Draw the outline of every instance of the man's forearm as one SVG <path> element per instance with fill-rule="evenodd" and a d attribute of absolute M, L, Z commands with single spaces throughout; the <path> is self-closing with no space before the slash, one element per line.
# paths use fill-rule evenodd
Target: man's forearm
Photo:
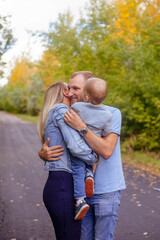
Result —
<path fill-rule="evenodd" d="M 113 152 L 118 139 L 118 135 L 112 133 L 108 135 L 107 136 L 102 138 L 93 133 L 90 129 L 89 129 L 87 133 L 84 137 L 85 140 L 88 144 L 96 153 L 100 155 L 104 158 L 107 159 L 111 156 Z"/>
<path fill-rule="evenodd" d="M 103 157 L 103 158 L 108 159 L 112 154 L 116 145 L 118 139 L 118 135 L 113 133 L 110 134 L 105 137 L 102 138 L 98 136 L 89 129 L 88 130 L 87 134 L 84 137 L 85 140 L 88 144 L 95 152 Z M 71 127 L 79 131 L 86 127 L 86 125 L 82 120 L 77 113 L 75 113 L 71 108 L 71 110 L 66 112 L 64 119 L 70 127 Z"/>

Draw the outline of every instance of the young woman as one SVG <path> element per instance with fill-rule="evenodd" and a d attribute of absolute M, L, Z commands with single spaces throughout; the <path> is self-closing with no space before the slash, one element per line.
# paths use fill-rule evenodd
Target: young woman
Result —
<path fill-rule="evenodd" d="M 44 203 L 51 217 L 55 231 L 56 236 L 57 240 L 72 240 L 74 239 L 79 240 L 81 231 L 81 221 L 74 221 L 74 208 L 73 185 L 72 173 L 71 166 L 71 162 L 72 158 L 79 158 L 89 164 L 93 164 L 96 160 L 96 155 L 79 134 L 77 131 L 69 127 L 64 121 L 64 116 L 65 112 L 69 109 L 70 105 L 70 100 L 68 96 L 68 87 L 66 83 L 62 82 L 58 82 L 50 86 L 47 90 L 45 94 L 43 105 L 40 115 L 38 123 L 38 131 L 42 144 L 50 137 L 50 146 L 62 145 L 64 152 L 59 161 L 46 161 L 44 168 L 49 171 L 49 175 L 46 183 L 44 188 L 43 195 Z"/>

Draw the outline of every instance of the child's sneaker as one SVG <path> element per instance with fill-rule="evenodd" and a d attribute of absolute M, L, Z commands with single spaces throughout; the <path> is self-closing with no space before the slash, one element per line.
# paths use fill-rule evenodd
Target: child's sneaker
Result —
<path fill-rule="evenodd" d="M 79 220 L 83 218 L 86 214 L 89 209 L 89 206 L 84 199 L 83 199 L 77 207 L 77 204 L 75 204 L 75 216 L 74 220 Z"/>
<path fill-rule="evenodd" d="M 94 180 L 93 173 L 87 169 L 86 178 L 85 183 L 85 187 L 86 197 L 92 197 L 94 194 Z"/>

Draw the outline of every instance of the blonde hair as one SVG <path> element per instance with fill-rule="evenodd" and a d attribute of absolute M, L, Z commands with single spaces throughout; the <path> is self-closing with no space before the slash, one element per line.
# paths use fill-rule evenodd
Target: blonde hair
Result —
<path fill-rule="evenodd" d="M 62 102 L 63 100 L 63 91 L 66 90 L 67 90 L 67 86 L 63 83 L 65 82 L 58 82 L 52 85 L 46 90 L 45 94 L 42 108 L 40 113 L 38 122 L 37 126 L 38 134 L 42 143 L 44 143 L 44 132 L 47 118 L 50 110 L 57 104 Z"/>
<path fill-rule="evenodd" d="M 101 79 L 97 78 L 91 78 L 87 80 L 85 85 L 84 88 L 84 95 L 88 95 L 89 99 L 89 103 L 90 102 L 95 105 L 100 104 L 103 102 L 107 95 L 107 85 L 105 81 Z"/>

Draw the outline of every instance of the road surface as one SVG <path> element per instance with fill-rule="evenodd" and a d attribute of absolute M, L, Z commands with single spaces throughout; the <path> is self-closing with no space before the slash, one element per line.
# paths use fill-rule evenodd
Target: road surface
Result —
<path fill-rule="evenodd" d="M 37 133 L 35 125 L 21 120 L 13 115 L 2 112 L 0 112 L 0 240 L 55 240 L 54 232 L 50 218 L 43 204 L 42 195 L 43 187 L 47 177 L 47 172 L 43 170 L 43 161 L 40 160 L 37 153 L 41 146 Z M 141 240 L 145 239 L 152 240 L 160 240 L 160 191 L 158 191 L 160 187 L 160 178 L 143 171 L 124 164 L 124 170 L 127 187 L 127 189 L 122 191 L 120 211 L 115 234 L 115 240 Z"/>

